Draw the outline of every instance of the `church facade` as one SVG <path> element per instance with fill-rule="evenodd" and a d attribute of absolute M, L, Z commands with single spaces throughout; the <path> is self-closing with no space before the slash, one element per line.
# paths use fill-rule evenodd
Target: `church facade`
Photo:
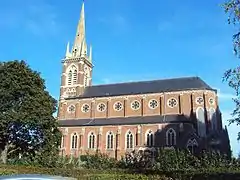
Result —
<path fill-rule="evenodd" d="M 188 148 L 190 151 L 195 152 L 205 149 L 215 149 L 227 154 L 230 150 L 229 139 L 227 129 L 222 127 L 221 113 L 219 109 L 218 102 L 217 91 L 212 88 L 199 77 L 189 77 L 159 80 L 124 83 L 100 85 L 92 85 L 92 73 L 93 69 L 92 58 L 92 48 L 87 46 L 85 32 L 85 21 L 84 4 L 83 2 L 80 18 L 74 43 L 70 50 L 69 42 L 66 49 L 66 54 L 62 62 L 62 71 L 60 93 L 58 115 L 58 120 L 62 133 L 62 137 L 60 151 L 62 155 L 69 155 L 78 156 L 82 154 L 101 152 L 118 159 L 126 153 L 135 150 L 149 150 L 153 151 L 158 147 L 169 147 Z"/>

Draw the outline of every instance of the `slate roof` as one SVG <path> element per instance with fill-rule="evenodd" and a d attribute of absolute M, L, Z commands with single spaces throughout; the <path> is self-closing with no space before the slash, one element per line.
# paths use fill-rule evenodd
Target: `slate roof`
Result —
<path fill-rule="evenodd" d="M 58 121 L 60 126 L 62 127 L 89 126 L 98 126 L 117 125 L 125 125 L 144 124 L 153 124 L 160 123 L 187 122 L 194 122 L 190 120 L 190 119 L 183 115 L 168 115 L 160 116 L 162 115 L 159 115 L 155 116 L 149 116 L 129 117 L 109 118 L 84 119 L 78 119 L 60 120 Z"/>
<path fill-rule="evenodd" d="M 114 84 L 96 85 L 91 86 L 86 88 L 84 93 L 81 96 L 68 98 L 68 99 L 72 99 L 100 97 L 118 96 L 125 95 L 146 94 L 152 93 L 169 92 L 173 91 L 194 90 L 212 90 L 217 91 L 213 89 L 200 78 L 198 77 L 184 77 L 182 78 L 164 79 L 160 80 L 144 81 L 135 82 L 121 83 Z"/>

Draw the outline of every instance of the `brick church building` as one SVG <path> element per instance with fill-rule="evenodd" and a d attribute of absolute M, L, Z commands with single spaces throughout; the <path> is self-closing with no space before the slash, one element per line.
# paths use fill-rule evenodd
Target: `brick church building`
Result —
<path fill-rule="evenodd" d="M 157 80 L 100 85 L 92 85 L 92 73 L 93 69 L 92 48 L 87 46 L 85 32 L 85 21 L 84 4 L 83 2 L 74 44 L 70 50 L 69 42 L 66 49 L 66 54 L 62 62 L 62 71 L 58 115 L 58 119 L 62 133 L 61 150 L 61 155 L 72 155 L 77 156 L 82 154 L 100 152 L 105 153 L 112 157 L 119 158 L 127 152 L 135 150 L 149 150 L 154 151 L 158 147 L 171 147 L 188 148 L 191 152 L 199 151 L 203 149 L 214 149 L 228 154 L 230 150 L 229 139 L 227 129 L 222 127 L 221 113 L 219 109 L 218 102 L 217 91 L 204 82 L 200 77 L 189 77 Z"/>

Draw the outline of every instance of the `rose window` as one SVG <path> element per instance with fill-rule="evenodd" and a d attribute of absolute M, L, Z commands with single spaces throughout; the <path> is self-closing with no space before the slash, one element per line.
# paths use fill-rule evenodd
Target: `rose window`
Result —
<path fill-rule="evenodd" d="M 196 97 L 196 103 L 200 105 L 202 105 L 204 103 L 204 99 L 202 97 L 198 97 L 197 99 Z"/>
<path fill-rule="evenodd" d="M 212 105 L 214 104 L 214 99 L 212 98 L 209 99 L 209 104 Z"/>
<path fill-rule="evenodd" d="M 98 111 L 102 112 L 105 111 L 106 107 L 106 105 L 102 103 L 98 105 Z"/>
<path fill-rule="evenodd" d="M 68 107 L 68 112 L 72 113 L 75 112 L 75 107 L 76 106 L 72 105 Z"/>
<path fill-rule="evenodd" d="M 136 110 L 140 108 L 140 103 L 137 101 L 135 101 L 131 103 L 131 108 L 135 110 Z"/>
<path fill-rule="evenodd" d="M 120 111 L 123 107 L 121 102 L 118 102 L 114 104 L 114 108 L 115 110 Z"/>
<path fill-rule="evenodd" d="M 158 106 L 158 102 L 155 100 L 150 100 L 149 103 L 149 107 L 153 109 L 154 109 Z"/>
<path fill-rule="evenodd" d="M 90 108 L 91 107 L 87 104 L 84 104 L 82 107 L 82 112 L 88 112 Z"/>
<path fill-rule="evenodd" d="M 168 106 L 172 108 L 176 106 L 177 106 L 177 100 L 173 98 L 172 98 L 168 100 Z"/>

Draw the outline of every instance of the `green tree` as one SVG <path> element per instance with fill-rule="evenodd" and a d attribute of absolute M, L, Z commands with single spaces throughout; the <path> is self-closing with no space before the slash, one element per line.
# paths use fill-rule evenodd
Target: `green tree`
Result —
<path fill-rule="evenodd" d="M 18 157 L 27 158 L 32 161 L 36 160 L 40 162 L 42 157 L 46 158 L 46 157 L 50 158 L 55 157 L 58 152 L 58 148 L 61 134 L 58 129 L 58 125 L 56 120 L 53 116 L 53 114 L 56 110 L 56 100 L 50 96 L 46 90 L 45 83 L 38 72 L 34 71 L 23 61 L 11 61 L 7 62 L 0 62 L 0 146 L 1 160 L 3 163 L 7 163 L 9 157 Z"/>
<path fill-rule="evenodd" d="M 230 69 L 225 72 L 223 80 L 228 83 L 228 84 L 235 92 L 236 96 L 233 100 L 235 104 L 235 108 L 232 113 L 232 119 L 229 120 L 230 124 L 235 122 L 238 126 L 240 123 L 240 66 L 238 66 Z M 240 33 L 239 29 L 240 15 L 240 1 L 238 0 L 228 0 L 227 2 L 223 4 L 224 9 L 225 11 L 228 15 L 228 24 L 232 24 L 238 28 L 238 29 L 233 36 L 233 46 L 234 52 L 238 58 L 239 56 L 240 58 Z M 238 138 L 240 141 L 240 131 L 238 134 Z"/>

